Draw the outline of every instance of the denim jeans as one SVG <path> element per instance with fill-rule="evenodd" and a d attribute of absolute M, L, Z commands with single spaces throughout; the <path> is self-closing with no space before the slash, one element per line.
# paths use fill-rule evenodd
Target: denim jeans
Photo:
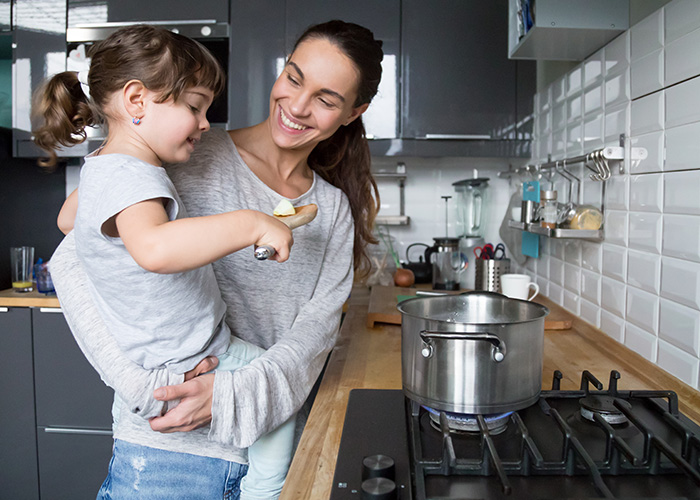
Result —
<path fill-rule="evenodd" d="M 215 499 L 238 500 L 240 495 L 240 482 L 247 472 L 249 466 L 224 460 L 156 449 L 119 440 L 115 440 L 112 458 L 109 465 L 108 474 L 97 496 L 97 500 L 211 500 Z"/>

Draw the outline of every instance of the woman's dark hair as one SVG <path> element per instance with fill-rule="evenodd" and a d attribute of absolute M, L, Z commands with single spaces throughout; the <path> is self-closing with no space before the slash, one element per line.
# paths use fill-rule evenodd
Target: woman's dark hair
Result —
<path fill-rule="evenodd" d="M 361 115 L 348 125 L 340 127 L 333 136 L 319 143 L 311 153 L 308 159 L 309 166 L 328 182 L 342 190 L 349 199 L 355 228 L 354 251 L 355 268 L 361 271 L 369 271 L 369 260 L 366 254 L 366 246 L 370 243 L 378 243 L 372 232 L 379 205 L 379 195 L 375 181 L 371 174 L 371 158 Z M 312 39 L 320 39 L 328 41 L 338 48 L 354 63 L 359 74 L 359 82 L 354 107 L 370 103 L 377 92 L 382 72 L 381 62 L 383 58 L 382 42 L 375 39 L 373 34 L 370 30 L 359 25 L 338 20 L 333 20 L 328 22 L 312 26 L 303 33 L 294 46 L 294 51 L 303 42 Z"/>
<path fill-rule="evenodd" d="M 32 113 L 43 124 L 34 131 L 34 142 L 50 154 L 49 158 L 40 162 L 43 166 L 53 166 L 56 161 L 56 148 L 69 147 L 82 142 L 86 139 L 85 127 L 104 124 L 108 116 L 108 104 L 113 93 L 122 89 L 126 83 L 132 80 L 139 80 L 150 90 L 159 94 L 158 102 L 164 102 L 170 99 L 176 101 L 186 89 L 197 86 L 209 88 L 216 95 L 225 88 L 225 75 L 218 62 L 208 50 L 196 41 L 162 28 L 145 25 L 134 25 L 120 29 L 91 47 L 88 54 L 91 62 L 88 78 L 89 98 L 83 91 L 76 72 L 62 72 L 47 80 L 35 95 Z"/>

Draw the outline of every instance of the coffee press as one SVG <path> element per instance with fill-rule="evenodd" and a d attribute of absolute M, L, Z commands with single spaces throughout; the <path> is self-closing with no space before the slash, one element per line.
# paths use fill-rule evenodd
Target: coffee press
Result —
<path fill-rule="evenodd" d="M 473 178 L 459 181 L 453 183 L 456 193 L 457 228 L 459 237 L 459 250 L 470 259 L 473 259 L 473 249 L 485 245 L 483 224 L 488 200 L 487 191 L 489 178 L 479 177 L 475 168 Z M 475 266 L 471 265 L 465 272 L 461 274 L 460 281 L 461 288 L 472 290 L 475 289 Z"/>
<path fill-rule="evenodd" d="M 465 255 L 460 251 L 459 246 L 460 238 L 446 236 L 444 237 L 435 237 L 433 246 L 425 250 L 425 261 L 432 263 L 432 281 L 433 289 L 440 290 L 460 290 L 460 277 L 468 265 L 468 261 Z M 448 202 L 451 196 L 441 196 L 445 201 L 446 206 L 445 223 L 445 234 L 448 235 Z"/>

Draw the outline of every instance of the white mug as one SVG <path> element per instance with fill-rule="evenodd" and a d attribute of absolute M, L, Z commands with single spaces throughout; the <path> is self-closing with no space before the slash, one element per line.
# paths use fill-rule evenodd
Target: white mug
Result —
<path fill-rule="evenodd" d="M 523 274 L 504 274 L 500 276 L 500 281 L 502 293 L 508 297 L 518 299 L 526 300 L 530 301 L 538 295 L 539 291 L 539 286 L 534 282 L 530 281 L 530 276 Z M 534 294 L 528 298 L 529 288 L 534 288 Z"/>

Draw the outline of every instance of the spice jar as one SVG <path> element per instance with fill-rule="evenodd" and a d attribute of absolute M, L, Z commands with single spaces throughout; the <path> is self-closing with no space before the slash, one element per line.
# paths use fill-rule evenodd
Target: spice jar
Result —
<path fill-rule="evenodd" d="M 540 196 L 542 208 L 541 215 L 541 227 L 550 228 L 556 228 L 557 212 L 557 190 L 544 190 L 540 192 Z"/>

